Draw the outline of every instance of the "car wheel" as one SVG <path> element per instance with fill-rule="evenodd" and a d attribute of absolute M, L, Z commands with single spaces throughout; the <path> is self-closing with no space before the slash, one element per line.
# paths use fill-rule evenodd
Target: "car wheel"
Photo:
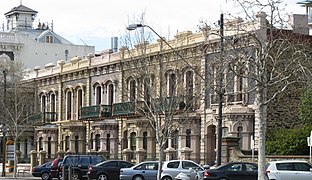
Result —
<path fill-rule="evenodd" d="M 73 172 L 71 176 L 71 179 L 74 180 L 79 180 L 80 178 L 80 176 L 77 172 Z"/>
<path fill-rule="evenodd" d="M 44 174 L 43 172 L 41 176 L 42 180 L 49 180 L 50 178 L 48 173 L 46 172 L 44 172 Z"/>
<path fill-rule="evenodd" d="M 141 176 L 138 175 L 134 177 L 133 180 L 143 180 L 145 179 Z"/>
<path fill-rule="evenodd" d="M 98 180 L 108 180 L 108 177 L 104 174 L 100 174 L 97 179 Z"/>
<path fill-rule="evenodd" d="M 164 177 L 160 180 L 172 180 L 171 177 L 165 176 L 167 177 Z"/>

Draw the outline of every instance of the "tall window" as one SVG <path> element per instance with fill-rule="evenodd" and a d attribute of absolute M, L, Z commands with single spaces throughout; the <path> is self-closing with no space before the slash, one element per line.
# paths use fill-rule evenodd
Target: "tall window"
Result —
<path fill-rule="evenodd" d="M 176 75 L 174 73 L 170 73 L 172 74 L 169 74 L 169 80 L 168 78 L 169 86 L 169 94 L 167 95 L 172 96 L 176 95 L 175 94 L 176 88 Z"/>
<path fill-rule="evenodd" d="M 69 145 L 70 147 L 70 138 L 71 137 L 67 136 L 65 138 L 65 151 L 69 150 L 70 149 Z"/>
<path fill-rule="evenodd" d="M 96 134 L 95 139 L 95 149 L 97 152 L 100 148 L 100 134 Z"/>
<path fill-rule="evenodd" d="M 147 144 L 148 140 L 147 142 L 147 132 L 143 132 L 143 149 L 147 151 L 147 146 L 148 148 Z"/>
<path fill-rule="evenodd" d="M 114 88 L 113 84 L 109 84 L 108 87 L 108 105 L 112 105 L 114 101 Z"/>
<path fill-rule="evenodd" d="M 238 127 L 237 128 L 237 136 L 239 139 L 239 146 L 242 150 L 243 144 L 243 135 L 242 137 L 243 128 L 244 127 L 240 126 Z"/>
<path fill-rule="evenodd" d="M 123 134 L 123 149 L 129 148 L 128 147 L 128 132 L 126 129 Z"/>
<path fill-rule="evenodd" d="M 192 102 L 193 98 L 193 72 L 191 71 L 187 71 L 186 74 L 186 107 L 187 109 L 191 107 Z"/>
<path fill-rule="evenodd" d="M 43 137 L 40 137 L 39 140 L 39 151 L 42 150 L 43 150 Z"/>
<path fill-rule="evenodd" d="M 48 155 L 48 158 L 51 159 L 51 137 L 48 137 L 48 153 L 47 151 Z M 27 152 L 26 150 L 25 152 Z"/>
<path fill-rule="evenodd" d="M 131 137 L 130 142 L 131 147 L 129 148 L 133 151 L 133 155 L 132 159 L 133 159 L 137 158 L 135 157 L 136 149 L 136 133 L 134 132 L 133 131 L 130 135 L 130 139 Z"/>
<path fill-rule="evenodd" d="M 41 98 L 41 112 L 46 112 L 46 97 L 44 94 Z"/>
<path fill-rule="evenodd" d="M 54 122 L 56 121 L 56 95 L 55 94 L 51 94 L 51 110 L 52 114 L 51 117 L 51 121 Z"/>
<path fill-rule="evenodd" d="M 75 154 L 78 154 L 79 152 L 79 137 L 77 136 L 75 136 Z"/>
<path fill-rule="evenodd" d="M 133 80 L 131 80 L 130 83 L 129 92 L 130 90 L 130 101 L 135 101 L 136 97 L 136 82 Z"/>
<path fill-rule="evenodd" d="M 146 103 L 147 101 L 147 104 L 150 100 L 150 87 L 151 89 L 150 84 L 150 79 L 149 78 L 145 78 L 144 81 L 144 99 Z"/>
<path fill-rule="evenodd" d="M 71 91 L 68 91 L 67 94 L 66 98 L 67 100 L 67 107 L 66 105 L 67 113 L 67 120 L 70 120 L 72 116 L 72 109 L 71 111 L 72 103 L 72 95 Z"/>
<path fill-rule="evenodd" d="M 186 132 L 186 147 L 192 148 L 191 147 L 191 129 L 187 129 Z"/>
<path fill-rule="evenodd" d="M 25 139 L 24 146 L 24 158 L 27 158 L 28 150 L 28 141 L 29 140 Z"/>
<path fill-rule="evenodd" d="M 172 148 L 177 149 L 178 149 L 178 130 L 175 130 L 172 135 Z"/>
<path fill-rule="evenodd" d="M 78 89 L 77 94 L 77 102 L 78 112 L 77 110 L 78 114 L 79 117 L 78 118 L 79 120 L 80 116 L 81 112 L 80 112 L 82 105 L 82 97 L 83 99 L 82 94 L 82 89 Z"/>
<path fill-rule="evenodd" d="M 101 103 L 101 86 L 97 86 L 95 90 L 96 96 L 95 94 L 96 101 L 96 105 L 102 104 Z"/>
<path fill-rule="evenodd" d="M 106 141 L 106 150 L 109 152 L 110 152 L 110 142 L 111 144 L 110 139 L 110 134 L 107 134 Z M 109 154 L 110 154 L 111 153 L 109 153 Z"/>

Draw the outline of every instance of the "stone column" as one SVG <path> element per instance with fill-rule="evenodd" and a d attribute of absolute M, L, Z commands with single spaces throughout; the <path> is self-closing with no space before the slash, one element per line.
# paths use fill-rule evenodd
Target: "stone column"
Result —
<path fill-rule="evenodd" d="M 45 163 L 46 155 L 46 151 L 42 150 L 39 152 L 39 165 L 43 165 L 41 164 Z"/>
<path fill-rule="evenodd" d="M 229 149 L 232 147 L 238 147 L 239 145 L 239 139 L 241 139 L 237 137 L 233 137 L 227 136 L 229 137 L 224 137 L 222 138 L 221 155 L 221 163 L 225 163 L 229 161 Z"/>
<path fill-rule="evenodd" d="M 31 164 L 31 168 L 32 168 L 36 166 L 37 166 L 37 151 L 33 150 L 29 153 L 31 154 L 30 162 Z"/>

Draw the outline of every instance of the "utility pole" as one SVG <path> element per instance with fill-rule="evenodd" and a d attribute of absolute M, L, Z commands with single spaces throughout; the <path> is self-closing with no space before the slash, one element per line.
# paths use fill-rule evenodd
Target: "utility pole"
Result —
<path fill-rule="evenodd" d="M 2 177 L 5 177 L 6 175 L 6 165 L 5 161 L 6 157 L 5 159 L 6 153 L 6 138 L 5 125 L 6 115 L 6 111 L 4 107 L 3 110 L 4 108 L 3 114 L 4 112 L 3 117 L 2 127 L 3 139 L 2 143 L 3 147 L 3 152 L 2 157 L 3 155 L 2 161 L 3 159 L 2 166 Z M 3 97 L 3 102 L 5 103 L 3 103 L 5 106 L 6 102 L 6 82 L 7 70 L 3 70 L 4 80 Z"/>
<path fill-rule="evenodd" d="M 220 77 L 218 95 L 219 95 L 218 112 L 218 125 L 217 129 L 218 136 L 217 141 L 218 139 L 217 146 L 217 166 L 220 166 L 221 164 L 221 155 L 222 147 L 221 149 L 222 144 L 222 140 L 221 142 L 222 136 L 222 109 L 223 91 L 223 70 L 221 67 L 220 72 Z M 224 42 L 224 23 L 223 14 L 221 14 L 220 17 L 220 23 L 219 21 L 220 29 L 220 60 L 221 60 L 220 64 L 222 67 L 223 60 Z"/>

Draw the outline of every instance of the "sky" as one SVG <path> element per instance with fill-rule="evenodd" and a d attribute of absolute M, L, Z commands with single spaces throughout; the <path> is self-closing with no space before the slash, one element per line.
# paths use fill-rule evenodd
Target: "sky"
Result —
<path fill-rule="evenodd" d="M 232 12 L 236 9 L 228 0 L 1 0 L 0 11 L 0 19 L 1 25 L 6 22 L 4 14 L 13 8 L 21 4 L 38 12 L 35 22 L 49 23 L 50 28 L 53 21 L 53 31 L 75 44 L 85 44 L 95 46 L 96 52 L 111 48 L 111 37 L 120 37 L 125 34 L 127 25 L 133 23 L 138 23 L 133 21 L 141 14 L 145 13 L 145 23 L 151 27 L 159 34 L 164 37 L 171 37 L 178 32 L 189 30 L 195 32 L 201 20 L 209 22 L 217 22 L 221 13 Z M 286 13 L 304 14 L 306 9 L 295 3 L 302 0 L 284 0 Z"/>

